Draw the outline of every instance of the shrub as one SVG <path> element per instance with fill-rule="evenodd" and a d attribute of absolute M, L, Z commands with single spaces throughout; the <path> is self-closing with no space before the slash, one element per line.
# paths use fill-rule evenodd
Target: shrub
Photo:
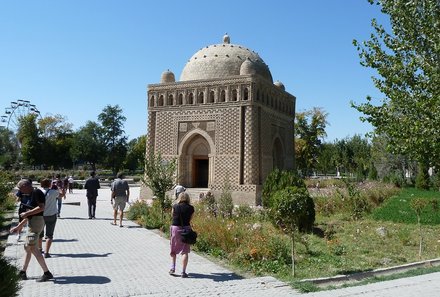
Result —
<path fill-rule="evenodd" d="M 18 271 L 16 267 L 8 263 L 4 257 L 0 255 L 0 296 L 17 296 L 20 288 Z"/>
<path fill-rule="evenodd" d="M 420 162 L 418 166 L 418 168 L 416 180 L 416 188 L 421 189 L 428 190 L 430 187 L 430 179 L 428 171 L 429 166 Z"/>
<path fill-rule="evenodd" d="M 151 206 L 143 202 L 139 201 L 134 203 L 130 208 L 127 214 L 127 218 L 131 220 L 136 220 L 139 224 L 148 229 L 159 229 L 166 233 L 168 232 L 171 220 L 171 217 L 169 209 L 163 213 L 162 211 L 161 204 L 158 200 L 154 200 Z"/>
<path fill-rule="evenodd" d="M 245 204 L 241 204 L 243 205 L 239 205 L 235 210 L 235 213 L 236 217 L 241 218 L 248 218 L 253 216 L 254 212 L 252 208 L 249 205 Z"/>
<path fill-rule="evenodd" d="M 221 194 L 220 198 L 218 202 L 218 208 L 220 215 L 224 218 L 231 218 L 233 212 L 234 206 L 231 193 L 228 186 L 225 186 Z"/>
<path fill-rule="evenodd" d="M 274 169 L 268 176 L 263 186 L 262 195 L 262 204 L 264 207 L 271 208 L 273 205 L 273 197 L 274 193 L 285 188 L 290 187 L 306 188 L 304 181 L 298 175 L 291 171 L 281 171 L 278 169 Z"/>
<path fill-rule="evenodd" d="M 209 190 L 201 202 L 201 206 L 211 215 L 216 216 L 218 211 L 218 207 L 214 196 Z"/>

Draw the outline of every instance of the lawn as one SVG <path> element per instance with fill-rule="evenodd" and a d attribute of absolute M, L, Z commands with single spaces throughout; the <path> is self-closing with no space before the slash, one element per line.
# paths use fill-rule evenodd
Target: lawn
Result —
<path fill-rule="evenodd" d="M 295 278 L 291 274 L 291 240 L 268 221 L 264 210 L 241 206 L 235 209 L 233 217 L 224 217 L 214 214 L 204 205 L 197 205 L 193 226 L 199 234 L 198 242 L 194 246 L 195 250 L 218 260 L 232 268 L 238 273 L 257 275 L 272 275 L 291 284 L 304 279 L 317 278 L 368 271 L 379 268 L 389 267 L 438 257 L 440 253 L 440 217 L 436 210 L 437 202 L 440 198 L 440 192 L 421 191 L 413 189 L 388 189 L 388 185 L 377 185 L 365 187 L 365 183 L 359 190 L 360 195 L 356 199 L 367 199 L 372 207 L 366 207 L 362 217 L 353 217 L 349 194 L 341 189 L 331 196 L 313 198 L 315 202 L 316 216 L 314 232 L 306 234 L 297 234 L 295 249 Z M 415 211 L 411 209 L 410 200 L 415 198 L 421 198 L 429 200 L 429 205 L 422 213 L 423 250 L 421 259 L 418 254 L 420 234 Z M 141 217 L 144 224 L 148 221 L 142 211 L 134 217 Z M 130 211 L 135 211 L 137 207 L 132 207 Z"/>

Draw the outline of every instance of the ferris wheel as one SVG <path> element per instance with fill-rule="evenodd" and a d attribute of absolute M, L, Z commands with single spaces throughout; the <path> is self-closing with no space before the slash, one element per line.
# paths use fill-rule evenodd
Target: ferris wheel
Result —
<path fill-rule="evenodd" d="M 10 102 L 10 106 L 5 108 L 4 116 L 2 114 L 0 121 L 2 126 L 6 127 L 7 129 L 11 131 L 15 134 L 17 133 L 19 127 L 19 123 L 20 119 L 27 115 L 31 114 L 35 114 L 41 118 L 40 112 L 34 104 L 27 100 L 18 100 Z"/>

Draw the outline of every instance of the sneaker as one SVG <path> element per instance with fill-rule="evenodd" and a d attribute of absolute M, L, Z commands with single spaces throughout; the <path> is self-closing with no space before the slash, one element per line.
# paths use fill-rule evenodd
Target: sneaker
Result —
<path fill-rule="evenodd" d="M 175 273 L 175 269 L 170 269 L 169 272 L 170 275 L 173 275 Z"/>
<path fill-rule="evenodd" d="M 53 279 L 53 276 L 51 272 L 49 271 L 48 271 L 44 273 L 41 278 L 36 280 L 38 282 L 45 282 L 51 279 Z"/>
<path fill-rule="evenodd" d="M 19 276 L 21 279 L 22 280 L 26 280 L 28 279 L 26 273 L 26 271 L 21 271 L 23 270 L 19 271 Z"/>
<path fill-rule="evenodd" d="M 188 274 L 184 272 L 183 271 L 181 277 L 184 278 L 188 278 Z"/>
<path fill-rule="evenodd" d="M 49 253 L 45 253 L 44 257 L 47 258 L 51 258 L 51 255 Z"/>

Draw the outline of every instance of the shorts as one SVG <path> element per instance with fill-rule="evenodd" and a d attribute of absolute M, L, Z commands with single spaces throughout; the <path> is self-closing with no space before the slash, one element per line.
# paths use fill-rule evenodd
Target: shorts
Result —
<path fill-rule="evenodd" d="M 34 246 L 38 244 L 39 237 L 44 227 L 44 220 L 43 216 L 34 216 L 28 219 L 28 229 L 26 237 L 25 246 Z"/>
<path fill-rule="evenodd" d="M 114 198 L 114 203 L 113 207 L 116 211 L 119 208 L 120 211 L 123 211 L 125 209 L 127 198 L 126 196 L 118 196 Z"/>
<path fill-rule="evenodd" d="M 44 216 L 45 227 L 40 234 L 40 238 L 42 238 L 45 236 L 46 238 L 53 239 L 53 235 L 57 219 L 57 214 L 50 216 Z"/>

